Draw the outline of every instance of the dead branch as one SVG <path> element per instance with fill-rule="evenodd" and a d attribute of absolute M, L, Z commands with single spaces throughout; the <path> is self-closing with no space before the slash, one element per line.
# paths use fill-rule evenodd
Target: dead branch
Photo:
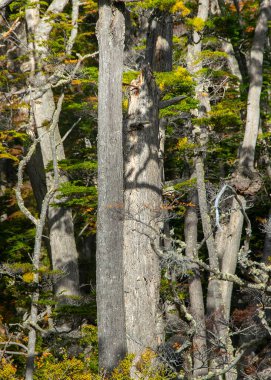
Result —
<path fill-rule="evenodd" d="M 163 109 L 172 105 L 174 105 L 178 103 L 182 100 L 187 98 L 187 96 L 185 95 L 180 95 L 182 96 L 178 96 L 168 100 L 160 101 L 159 105 L 159 109 Z"/>
<path fill-rule="evenodd" d="M 5 32 L 0 35 L 0 40 L 5 39 L 14 31 L 17 27 L 18 26 L 20 25 L 19 18 L 17 18 L 12 24 L 8 31 Z M 1 3 L 0 5 L 0 10 L 1 8 Z"/>

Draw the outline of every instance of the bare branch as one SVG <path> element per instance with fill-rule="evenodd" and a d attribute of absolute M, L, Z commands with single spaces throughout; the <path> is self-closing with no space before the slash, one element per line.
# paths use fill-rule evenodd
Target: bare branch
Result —
<path fill-rule="evenodd" d="M 62 138 L 61 141 L 62 144 L 73 130 L 80 122 L 82 120 L 81 116 L 72 126 L 66 133 Z M 57 144 L 57 145 L 58 146 L 60 143 Z"/>
<path fill-rule="evenodd" d="M 31 101 L 36 100 L 43 96 L 50 88 L 57 88 L 65 85 L 70 83 L 75 77 L 82 63 L 85 59 L 92 58 L 99 54 L 99 51 L 82 56 L 79 54 L 77 54 L 78 60 L 74 68 L 70 74 L 64 74 L 64 68 L 58 71 L 51 76 L 47 80 L 47 84 L 43 86 L 39 87 L 33 88 L 33 86 L 30 88 L 26 88 L 19 90 L 15 92 L 7 93 L 2 93 L 6 100 L 10 99 L 15 96 L 15 100 L 10 101 L 10 105 L 11 105 L 18 101 L 17 96 L 23 96 L 23 101 L 27 103 Z M 35 92 L 34 96 L 30 92 Z"/>
<path fill-rule="evenodd" d="M 168 100 L 160 101 L 159 105 L 159 109 L 163 109 L 172 105 L 174 105 L 178 103 L 182 100 L 187 98 L 187 96 L 185 95 L 180 95 L 182 96 L 178 96 Z"/>
<path fill-rule="evenodd" d="M 27 356 L 27 353 L 14 351 L 0 350 L 0 353 L 3 354 L 18 355 Z"/>
<path fill-rule="evenodd" d="M 0 40 L 5 39 L 14 31 L 17 27 L 18 26 L 20 25 L 19 18 L 17 18 L 12 24 L 9 29 L 9 30 L 5 32 L 0 35 Z M 1 6 L 0 8 L 1 10 Z"/>
<path fill-rule="evenodd" d="M 35 139 L 28 152 L 26 156 L 20 161 L 18 169 L 18 173 L 17 177 L 18 177 L 17 185 L 15 189 L 16 197 L 18 205 L 22 213 L 29 219 L 37 226 L 38 222 L 38 221 L 24 205 L 24 201 L 21 193 L 21 189 L 23 185 L 23 176 L 24 170 L 27 164 L 30 160 L 36 149 L 37 145 L 43 137 L 47 132 L 46 133 L 41 135 L 39 138 Z"/>
<path fill-rule="evenodd" d="M 7 342 L 0 342 L 0 345 L 10 346 L 12 345 L 16 345 L 22 348 L 27 351 L 27 347 L 23 344 L 17 342 L 11 341 Z"/>

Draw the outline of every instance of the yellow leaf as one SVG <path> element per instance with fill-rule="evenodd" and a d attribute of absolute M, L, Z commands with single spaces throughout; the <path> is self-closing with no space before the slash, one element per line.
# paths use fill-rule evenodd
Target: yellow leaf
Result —
<path fill-rule="evenodd" d="M 29 283 L 33 282 L 34 277 L 34 273 L 32 272 L 26 272 L 22 277 L 24 282 Z"/>
<path fill-rule="evenodd" d="M 190 10 L 186 7 L 182 1 L 177 1 L 173 7 L 172 7 L 171 11 L 174 13 L 180 12 L 184 17 L 190 14 Z"/>

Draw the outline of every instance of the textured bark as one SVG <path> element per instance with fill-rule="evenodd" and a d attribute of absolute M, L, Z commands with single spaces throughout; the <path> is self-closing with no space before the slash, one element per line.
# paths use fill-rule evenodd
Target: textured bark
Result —
<path fill-rule="evenodd" d="M 14 0 L 1 0 L 0 3 L 0 9 L 3 9 L 4 8 L 12 2 Z"/>
<path fill-rule="evenodd" d="M 99 46 L 99 83 L 98 106 L 98 187 L 99 191 L 98 202 L 97 243 L 97 308 L 99 347 L 99 366 L 110 372 L 126 354 L 126 342 L 123 280 L 123 162 L 122 135 L 122 81 L 124 38 L 125 28 L 123 11 L 109 1 L 101 0 L 99 4 L 99 19 L 97 27 L 97 31 Z"/>
<path fill-rule="evenodd" d="M 237 258 L 240 247 L 241 238 L 244 218 L 243 214 L 238 203 L 235 198 L 232 203 L 230 219 L 229 223 L 226 229 L 226 234 L 224 242 L 225 247 L 225 251 L 223 257 L 221 269 L 222 272 L 231 274 L 235 274 L 237 262 Z M 232 295 L 232 290 L 233 284 L 230 282 L 222 282 L 222 296 L 224 307 L 224 317 L 227 322 L 229 321 Z M 245 200 L 243 197 L 239 197 L 239 198 L 245 208 Z"/>
<path fill-rule="evenodd" d="M 269 210 L 268 220 L 267 225 L 267 230 L 265 234 L 264 248 L 263 253 L 263 261 L 266 265 L 270 265 L 271 253 L 271 210 Z"/>
<path fill-rule="evenodd" d="M 196 166 L 197 185 L 199 204 L 200 212 L 202 223 L 203 231 L 207 246 L 210 266 L 213 269 L 219 269 L 219 263 L 217 253 L 216 246 L 213 234 L 207 201 L 206 195 L 206 191 L 204 169 L 202 158 L 198 157 L 196 160 Z M 222 303 L 220 282 L 215 279 L 210 279 L 208 287 L 207 304 L 207 314 L 217 313 L 221 312 L 221 307 Z"/>
<path fill-rule="evenodd" d="M 48 219 L 52 266 L 54 270 L 61 271 L 61 274 L 55 276 L 54 285 L 55 294 L 60 297 L 75 295 L 79 295 L 79 282 L 78 255 L 75 241 L 73 224 L 71 211 L 62 206 L 58 207 L 49 206 L 47 215 Z M 55 108 L 52 91 L 50 90 L 35 102 L 34 109 L 35 124 L 38 132 L 38 136 L 42 136 L 46 129 L 45 125 L 52 122 L 53 115 Z M 44 168 L 53 160 L 52 152 L 48 134 L 42 137 L 40 144 L 43 164 Z M 56 145 L 59 144 L 57 151 L 57 159 L 65 159 L 65 155 L 58 128 L 56 129 L 55 136 Z M 51 171 L 45 173 L 47 189 L 52 186 L 53 179 Z M 65 176 L 61 175 L 60 182 L 64 182 L 67 180 Z M 55 196 L 51 201 L 57 204 L 59 201 Z"/>
<path fill-rule="evenodd" d="M 130 98 L 127 123 L 124 128 L 125 186 L 124 198 L 125 202 L 124 243 L 124 285 L 128 352 L 139 353 L 148 347 L 155 348 L 160 343 L 157 328 L 160 275 L 159 260 L 150 243 L 154 241 L 158 246 L 159 242 L 160 212 L 161 208 L 161 180 L 158 153 L 159 147 L 158 103 L 159 105 L 158 91 L 150 69 L 146 66 L 137 80 L 131 82 L 134 86 L 130 91 Z"/>
<path fill-rule="evenodd" d="M 147 35 L 146 57 L 145 58 L 146 63 L 155 71 L 161 72 L 166 71 L 172 71 L 172 49 L 173 27 L 173 21 L 172 16 L 166 12 L 161 11 L 156 9 L 150 18 L 149 23 Z"/>
<path fill-rule="evenodd" d="M 208 374 L 206 331 L 204 309 L 204 302 L 200 278 L 195 277 L 189 286 L 190 299 L 193 317 L 198 323 L 198 331 L 194 338 L 195 345 L 201 348 L 193 354 L 194 366 L 194 376 Z M 204 234 L 208 248 L 210 264 L 215 268 L 218 264 L 218 260 L 216 256 L 216 251 L 214 243 L 208 214 L 208 210 L 206 200 L 206 192 L 204 180 L 204 170 L 202 158 L 198 157 L 194 161 L 195 169 L 195 175 L 197 179 L 197 197 L 195 194 L 195 199 L 199 205 Z M 195 74 L 202 68 L 202 64 L 199 59 L 202 49 L 202 43 L 201 36 L 196 30 L 192 34 L 191 44 L 188 45 L 187 60 L 187 66 L 190 73 Z M 188 244 L 186 250 L 187 255 L 192 256 L 195 251 L 197 240 L 197 217 L 196 210 L 188 209 L 185 222 L 185 228 L 186 240 Z M 204 85 L 196 75 L 197 80 L 197 84 L 195 89 L 196 95 L 199 101 L 199 109 L 195 112 L 195 116 L 203 117 L 210 108 L 209 97 L 204 96 L 205 92 Z M 197 17 L 201 18 L 203 21 L 207 21 L 209 10 L 209 0 L 205 0 L 199 3 Z M 210 286 L 212 290 L 212 297 L 213 308 L 219 307 L 216 292 L 219 286 L 218 281 L 212 280 L 209 284 L 208 295 L 210 295 Z M 199 137 L 201 140 L 200 144 L 204 144 L 204 132 Z M 207 313 L 211 312 L 209 303 L 207 300 Z M 191 231 L 187 228 L 191 222 Z"/>
<path fill-rule="evenodd" d="M 245 168 L 248 172 L 254 171 L 254 162 L 255 150 L 258 132 L 260 117 L 260 99 L 262 87 L 263 75 L 262 77 L 264 48 L 266 41 L 266 37 L 268 29 L 268 23 L 271 18 L 271 5 L 269 0 L 263 0 L 261 4 L 260 14 L 257 23 L 252 44 L 250 56 L 249 74 L 250 82 L 248 95 L 246 124 L 244 137 L 241 150 L 239 167 L 242 172 Z"/>
<path fill-rule="evenodd" d="M 146 46 L 146 55 L 145 59 L 146 61 L 154 71 L 161 72 L 167 72 L 172 71 L 173 43 L 172 41 L 173 37 L 173 17 L 167 12 L 157 9 L 152 12 L 149 18 Z M 161 118 L 159 121 L 159 160 L 162 184 L 165 184 L 164 161 L 165 146 L 166 134 L 166 129 L 168 122 L 168 118 Z M 165 249 L 169 249 L 171 245 L 170 227 L 168 220 L 168 214 L 167 210 L 164 210 L 163 215 L 164 222 L 163 231 L 165 237 L 163 243 Z M 180 97 L 159 102 L 159 109 L 165 108 L 175 103 L 173 101 L 177 99 L 176 103 L 186 96 L 178 96 Z"/>
<path fill-rule="evenodd" d="M 205 316 L 204 300 L 200 275 L 196 266 L 194 269 L 195 275 L 190 279 L 189 286 L 189 293 L 191 313 L 197 325 L 196 333 L 193 338 L 193 372 L 194 376 L 206 375 L 208 372 L 208 367 L 206 335 Z M 184 229 L 186 248 L 186 256 L 191 259 L 195 258 L 195 254 L 197 247 L 197 231 L 198 219 L 196 207 L 188 207 L 185 216 L 185 231 Z M 191 198 L 191 202 L 196 205 L 198 204 L 197 194 L 195 192 Z"/>
<path fill-rule="evenodd" d="M 54 285 L 55 294 L 63 300 L 67 296 L 79 295 L 79 283 L 78 254 L 75 241 L 73 226 L 72 216 L 71 212 L 63 207 L 55 207 L 49 206 L 47 215 L 49 228 L 49 234 L 52 268 L 62 273 L 55 276 Z M 53 159 L 52 152 L 52 148 L 48 133 L 45 133 L 52 122 L 54 114 L 56 110 L 53 93 L 50 87 L 43 95 L 35 100 L 31 101 L 31 110 L 30 133 L 36 133 L 39 137 L 43 136 L 40 141 L 40 150 L 30 163 L 29 172 L 30 178 L 38 205 L 39 209 L 41 208 L 41 202 L 46 191 L 52 187 L 53 183 L 53 178 L 52 173 L 48 172 L 44 173 L 47 166 Z M 33 99 L 35 99 L 35 88 L 47 84 L 47 78 L 41 71 L 43 61 L 48 53 L 47 46 L 49 35 L 52 28 L 52 24 L 46 14 L 40 19 L 39 9 L 38 4 L 34 5 L 26 10 L 26 19 L 28 30 L 28 40 L 30 55 L 30 79 L 33 86 Z M 65 158 L 64 149 L 58 127 L 55 130 L 55 141 L 57 145 L 57 158 L 61 160 Z M 58 12 L 62 11 L 67 3 L 67 0 L 58 2 L 54 1 L 49 6 L 47 11 Z M 61 175 L 59 179 L 59 183 L 67 181 L 66 177 Z M 60 203 L 55 195 L 52 200 L 52 203 Z M 46 187 L 44 190 L 44 177 L 46 181 Z M 35 177 L 35 171 L 41 172 Z M 42 183 L 37 183 L 39 178 Z"/>
<path fill-rule="evenodd" d="M 237 60 L 235 54 L 233 47 L 230 41 L 222 41 L 222 49 L 228 54 L 227 58 L 228 64 L 228 66 L 232 74 L 236 76 L 240 81 L 241 82 L 243 82 L 243 79 L 241 71 Z"/>

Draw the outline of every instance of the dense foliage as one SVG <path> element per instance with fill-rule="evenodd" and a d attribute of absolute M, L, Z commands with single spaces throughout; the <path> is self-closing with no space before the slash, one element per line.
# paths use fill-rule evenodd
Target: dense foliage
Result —
<path fill-rule="evenodd" d="M 74 29 L 73 2 L 69 2 L 62 12 L 46 11 L 55 1 L 12 1 L 1 10 L 0 21 L 0 95 L 1 99 L 0 158 L 0 380 L 22 379 L 25 371 L 30 327 L 29 319 L 33 294 L 39 288 L 37 335 L 34 379 L 100 380 L 106 375 L 98 368 L 98 347 L 95 293 L 95 244 L 98 200 L 97 177 L 97 135 L 98 47 L 94 28 L 98 19 L 98 1 L 86 0 L 80 4 L 77 35 L 71 50 L 67 52 L 69 37 Z M 252 181 L 244 191 L 238 185 L 239 157 L 247 121 L 247 104 L 250 81 L 250 53 L 260 9 L 260 1 L 219 1 L 210 3 L 208 21 L 198 17 L 198 1 L 156 0 L 126 2 L 126 33 L 123 81 L 123 113 L 125 122 L 129 113 L 130 90 L 144 65 L 148 22 L 155 15 L 169 15 L 173 21 L 172 55 L 173 59 L 173 71 L 153 73 L 159 92 L 160 105 L 179 96 L 183 98 L 159 110 L 159 117 L 165 124 L 164 175 L 163 184 L 163 225 L 160 238 L 162 242 L 160 302 L 165 325 L 165 341 L 157 351 L 145 347 L 136 368 L 143 378 L 154 380 L 177 378 L 206 379 L 193 374 L 192 356 L 197 349 L 192 343 L 190 286 L 196 270 L 201 279 L 204 303 L 208 296 L 208 281 L 219 275 L 209 261 L 207 241 L 199 201 L 194 195 L 197 190 L 197 175 L 193 169 L 200 156 L 203 164 L 209 220 L 214 236 L 221 227 L 228 225 L 232 210 L 233 192 L 227 188 L 219 200 L 219 208 L 215 203 L 218 194 L 225 183 L 246 201 L 237 268 L 234 272 L 231 314 L 226 327 L 230 329 L 233 358 L 237 357 L 245 343 L 260 336 L 260 340 L 243 352 L 238 363 L 238 379 L 270 379 L 270 282 L 261 278 L 270 275 L 270 241 L 271 237 L 270 188 L 271 171 L 270 166 L 270 31 L 264 49 L 259 128 L 254 164 L 255 173 L 243 170 L 242 175 Z M 58 172 L 66 179 L 58 184 L 56 197 L 51 204 L 56 210 L 62 207 L 72 211 L 76 242 L 79 253 L 80 297 L 70 297 L 69 303 L 61 304 L 54 292 L 55 279 L 62 275 L 61 271 L 53 270 L 50 253 L 48 224 L 43 229 L 39 268 L 35 267 L 32 259 L 38 230 L 21 210 L 14 190 L 17 184 L 19 164 L 30 150 L 37 135 L 33 129 L 32 94 L 36 82 L 30 82 L 37 73 L 42 73 L 52 88 L 55 104 L 65 94 L 58 123 L 67 158 L 57 161 Z M 45 60 L 31 72 L 31 33 L 26 26 L 27 12 L 36 7 L 52 27 L 48 41 L 42 42 L 47 53 Z M 186 240 L 185 234 L 187 212 L 193 209 L 200 219 L 196 240 L 197 262 L 193 267 L 185 260 Z M 37 220 L 42 209 L 34 195 L 29 173 L 26 167 L 21 193 L 24 205 Z M 205 317 L 209 336 L 208 351 L 210 361 L 225 360 L 224 346 L 213 345 L 212 341 L 214 314 Z M 130 353 L 109 376 L 113 380 L 131 380 L 135 357 Z M 189 64 L 190 50 L 195 33 L 199 36 L 202 49 Z M 55 168 L 53 160 L 45 169 L 45 176 L 50 176 Z M 210 109 L 201 113 L 203 100 L 208 98 Z M 249 247 L 243 260 L 239 256 L 249 239 Z M 256 192 L 251 184 L 256 179 L 262 182 Z M 218 369 L 224 368 L 230 363 L 224 362 Z M 259 275 L 257 269 L 267 265 Z M 45 186 L 41 179 L 40 188 Z M 250 326 L 252 333 L 246 333 Z M 183 343 L 190 340 L 189 346 Z"/>

